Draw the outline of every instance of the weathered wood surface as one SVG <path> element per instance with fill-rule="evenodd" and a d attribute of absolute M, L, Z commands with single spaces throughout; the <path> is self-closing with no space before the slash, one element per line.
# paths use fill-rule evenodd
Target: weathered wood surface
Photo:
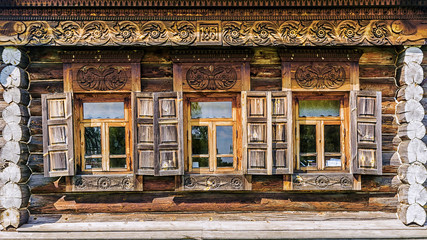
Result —
<path fill-rule="evenodd" d="M 30 195 L 30 190 L 26 184 L 18 184 L 11 182 L 9 182 L 0 188 L 0 206 L 5 209 L 14 208 L 18 209 L 27 207 Z"/>
<path fill-rule="evenodd" d="M 4 47 L 1 57 L 2 57 L 2 61 L 6 64 L 9 64 L 14 66 L 18 66 L 24 69 L 27 67 L 30 61 L 28 56 L 23 50 L 15 48 L 16 47 Z"/>
<path fill-rule="evenodd" d="M 29 216 L 29 212 L 27 209 L 23 209 L 19 210 L 17 209 L 11 208 L 1 212 L 0 216 L 0 220 L 1 224 L 3 227 L 7 227 L 11 226 L 15 228 L 17 228 L 28 221 Z M 2 234 L 4 237 L 3 233 Z"/>
<path fill-rule="evenodd" d="M 29 208 L 32 213 L 85 213 L 108 212 L 112 213 L 149 212 L 157 211 L 166 212 L 202 212 L 211 211 L 222 212 L 231 211 L 235 212 L 246 211 L 329 211 L 332 209 L 335 211 L 380 211 L 395 212 L 398 202 L 395 193 L 379 193 L 372 196 L 368 193 L 367 194 L 345 193 L 340 194 L 331 192 L 329 193 L 323 193 L 319 192 L 315 194 L 311 193 L 263 193 L 259 192 L 251 193 L 237 193 L 215 194 L 203 192 L 180 193 L 166 192 L 149 192 L 147 193 L 104 193 L 82 194 L 71 193 L 64 195 L 63 193 L 51 194 L 32 194 Z M 172 198 L 172 201 L 168 201 L 164 204 L 158 204 L 157 198 Z"/>

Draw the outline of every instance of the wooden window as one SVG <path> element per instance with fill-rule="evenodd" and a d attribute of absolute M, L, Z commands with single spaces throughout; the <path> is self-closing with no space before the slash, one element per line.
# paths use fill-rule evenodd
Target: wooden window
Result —
<path fill-rule="evenodd" d="M 130 127 L 130 119 L 129 113 L 130 105 L 129 96 L 125 95 L 77 95 L 77 106 L 75 116 L 78 116 L 76 123 L 76 129 L 80 144 L 75 146 L 77 152 L 80 156 L 81 171 L 94 173 L 99 172 L 127 172 L 131 170 Z"/>
<path fill-rule="evenodd" d="M 237 141 L 239 129 L 237 125 L 238 111 L 238 107 L 237 96 L 233 97 L 228 97 L 223 96 L 219 97 L 186 97 L 187 128 L 187 134 L 188 144 L 187 148 L 188 164 L 188 171 L 192 173 L 214 173 L 235 172 L 240 169 L 239 156 L 241 146 Z"/>
<path fill-rule="evenodd" d="M 328 95 L 320 94 L 306 94 L 296 94 L 295 101 L 296 134 L 295 138 L 296 145 L 296 169 L 304 171 L 323 170 L 338 171 L 348 169 L 347 162 L 349 152 L 348 129 L 349 124 L 348 111 L 348 94 L 332 94 Z"/>

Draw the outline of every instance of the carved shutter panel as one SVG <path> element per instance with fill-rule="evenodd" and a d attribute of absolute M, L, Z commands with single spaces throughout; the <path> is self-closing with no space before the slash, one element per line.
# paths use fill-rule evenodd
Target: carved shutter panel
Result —
<path fill-rule="evenodd" d="M 151 93 L 134 92 L 132 95 L 133 122 L 133 126 L 134 160 L 134 168 L 137 175 L 154 175 L 154 156 L 155 158 L 154 149 L 154 113 L 153 115 L 154 105 L 153 94 Z"/>
<path fill-rule="evenodd" d="M 183 151 L 183 110 L 182 93 L 178 92 L 158 92 L 160 93 L 154 93 L 154 146 L 155 162 L 154 166 L 156 175 L 183 175 L 184 160 Z"/>
<path fill-rule="evenodd" d="M 381 132 L 381 92 L 367 91 L 352 91 L 350 99 L 351 115 L 351 150 L 352 168 L 352 172 L 356 174 L 365 174 L 382 175 L 382 145 L 381 141 L 382 137 Z"/>
<path fill-rule="evenodd" d="M 292 135 L 292 95 L 290 90 L 285 92 L 281 91 L 282 92 L 271 92 L 271 102 L 272 134 L 272 146 L 273 174 L 289 174 L 293 172 L 292 149 L 292 142 L 293 144 Z"/>
<path fill-rule="evenodd" d="M 75 163 L 74 158 L 73 130 L 72 105 L 72 93 L 58 93 L 54 94 L 42 94 L 42 106 L 43 144 L 44 168 L 44 173 L 46 177 L 63 176 L 70 176 L 74 175 L 74 167 Z"/>

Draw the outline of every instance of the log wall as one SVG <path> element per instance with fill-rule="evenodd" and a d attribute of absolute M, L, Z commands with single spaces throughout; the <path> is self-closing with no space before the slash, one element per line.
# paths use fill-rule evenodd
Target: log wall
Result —
<path fill-rule="evenodd" d="M 62 64 L 59 54 L 60 48 L 31 47 L 27 49 L 32 62 L 27 70 L 31 80 L 30 92 L 32 97 L 30 127 L 31 133 L 29 165 L 33 173 L 28 183 L 32 194 L 29 209 L 33 213 L 104 212 L 172 211 L 282 211 L 286 210 L 305 211 L 395 211 L 398 204 L 396 196 L 397 186 L 395 179 L 398 163 L 393 162 L 393 154 L 398 146 L 392 142 L 397 132 L 397 125 L 394 118 L 396 84 L 395 83 L 395 66 L 397 51 L 393 48 L 361 48 L 364 52 L 360 60 L 360 88 L 381 91 L 383 98 L 383 176 L 362 176 L 362 190 L 358 192 L 319 192 L 315 193 L 283 192 L 283 176 L 252 176 L 252 192 L 175 192 L 175 177 L 144 177 L 142 193 L 66 193 L 66 181 L 64 177 L 47 178 L 43 176 L 41 100 L 40 94 L 63 91 L 63 80 Z M 169 56 L 169 48 L 146 48 L 141 64 L 141 79 L 142 91 L 172 91 L 172 63 Z M 276 48 L 255 48 L 254 56 L 250 66 L 251 90 L 281 90 L 281 63 Z M 5 125 L 0 119 L 0 128 Z M 5 107 L 0 104 L 0 111 Z M 427 61 L 423 61 L 425 67 Z M 0 139 L 0 145 L 4 142 Z"/>

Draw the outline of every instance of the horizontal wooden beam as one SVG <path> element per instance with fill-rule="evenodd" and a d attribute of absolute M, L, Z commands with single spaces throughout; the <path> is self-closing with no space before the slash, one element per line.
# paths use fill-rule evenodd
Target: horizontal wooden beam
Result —
<path fill-rule="evenodd" d="M 350 20 L 336 21 L 286 21 L 282 22 L 270 21 L 145 21 L 92 21 L 88 22 L 72 21 L 0 21 L 0 45 L 39 46 L 39 45 L 52 46 L 149 46 L 155 45 L 164 46 L 298 46 L 375 46 L 420 45 L 424 44 L 427 34 L 427 25 L 420 20 L 381 20 L 359 21 Z"/>

